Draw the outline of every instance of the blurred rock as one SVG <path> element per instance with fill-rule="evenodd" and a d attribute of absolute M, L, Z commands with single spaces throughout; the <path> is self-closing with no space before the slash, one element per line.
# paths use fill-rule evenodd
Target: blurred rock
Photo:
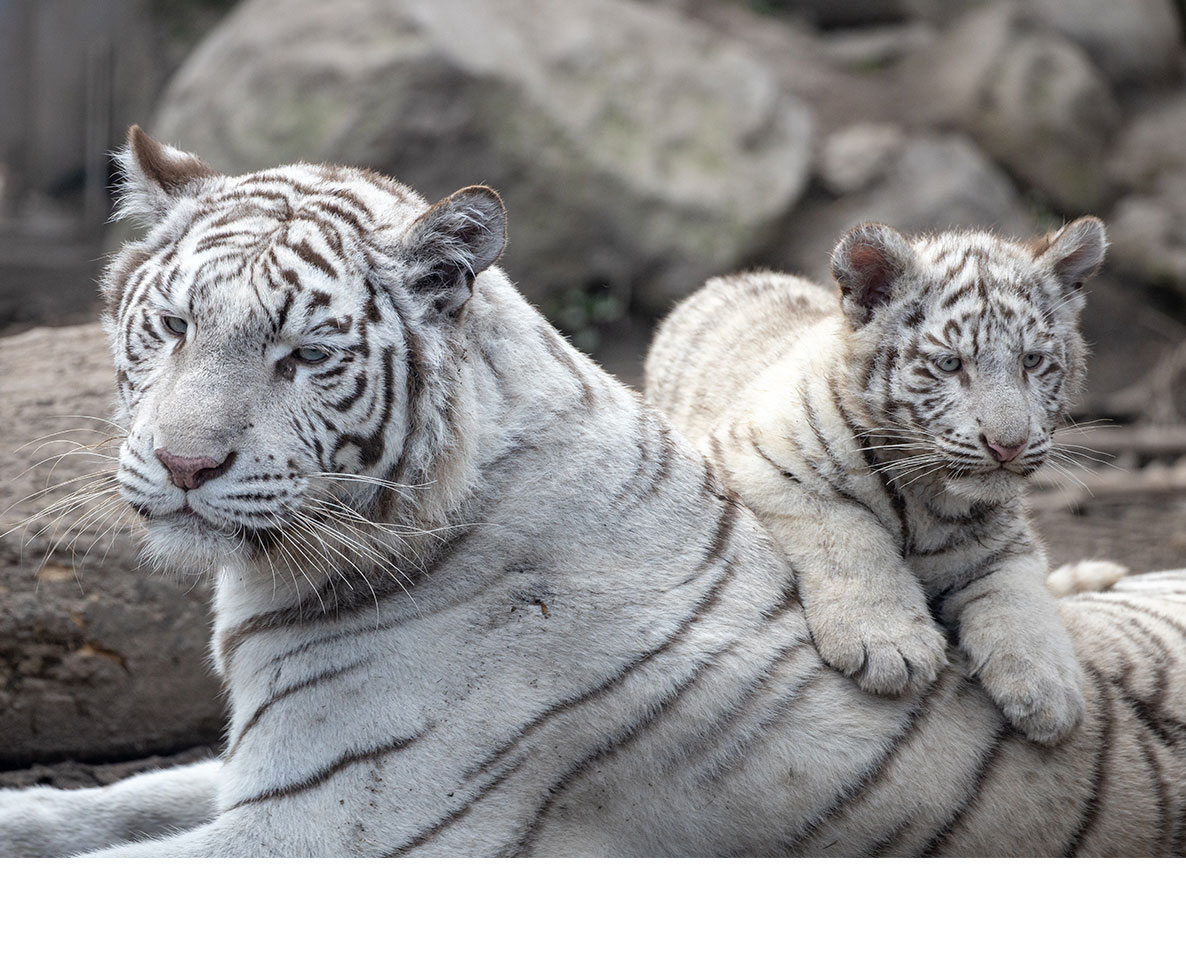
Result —
<path fill-rule="evenodd" d="M 98 444 L 110 435 L 103 422 L 115 391 L 106 338 L 97 323 L 69 328 L 37 329 L 0 340 L 0 502 L 0 767 L 18 767 L 67 757 L 95 761 L 168 753 L 219 740 L 223 718 L 217 685 L 207 670 L 208 588 L 192 579 L 170 579 L 138 568 L 135 538 L 116 527 L 116 514 L 127 508 L 108 492 L 55 516 L 49 505 L 88 483 L 83 480 L 29 501 L 17 501 L 45 486 L 47 478 L 60 482 L 109 470 L 111 461 L 80 453 L 53 460 L 84 445 L 111 454 Z M 64 548 L 44 559 L 53 541 L 61 536 Z"/>
<path fill-rule="evenodd" d="M 1117 203 L 1109 224 L 1109 260 L 1117 269 L 1142 282 L 1174 290 L 1186 297 L 1186 171 L 1161 176 L 1156 190 L 1151 194 L 1127 196 Z"/>
<path fill-rule="evenodd" d="M 1078 46 L 1025 17 L 1016 3 L 1003 2 L 977 9 L 953 25 L 932 50 L 914 63 L 910 97 L 925 107 L 924 116 L 930 124 L 955 124 L 972 135 L 982 147 L 1004 165 L 1019 181 L 1038 190 L 1066 212 L 1077 213 L 1097 209 L 1107 190 L 1103 169 L 1105 148 L 1119 120 L 1119 110 L 1104 78 Z"/>
<path fill-rule="evenodd" d="M 666 8 L 617 0 L 509 0 L 495 5 L 451 0 L 349 0 L 331 5 L 309 0 L 246 0 L 213 32 L 180 70 L 162 100 L 152 134 L 199 153 L 214 166 L 236 173 L 301 158 L 368 165 L 397 176 L 434 199 L 472 182 L 485 182 L 502 191 L 510 214 L 510 243 L 503 264 L 532 300 L 547 305 L 565 291 L 600 282 L 660 311 L 712 274 L 729 269 L 794 206 L 807 180 L 812 141 L 810 115 L 772 70 L 742 45 Z"/>
<path fill-rule="evenodd" d="M 900 0 L 900 4 L 903 14 L 935 23 L 947 23 L 962 16 L 970 10 L 983 4 L 985 0 Z"/>
<path fill-rule="evenodd" d="M 1135 291 L 1116 266 L 1114 250 L 1110 249 L 1103 271 L 1086 284 L 1087 304 L 1081 319 L 1081 330 L 1091 348 L 1087 385 L 1076 404 L 1075 415 L 1093 417 L 1102 415 L 1135 419 L 1143 416 L 1138 410 L 1117 409 L 1116 398 L 1143 382 L 1162 362 L 1175 353 L 1186 337 L 1186 332 L 1181 323 Z M 1109 236 L 1114 238 L 1114 229 L 1109 225 Z"/>
<path fill-rule="evenodd" d="M 899 158 L 906 144 L 906 134 L 900 126 L 891 123 L 859 122 L 832 133 L 823 141 L 817 166 L 818 174 L 826 189 L 838 196 L 865 189 L 876 179 L 884 176 L 895 160 Z"/>
<path fill-rule="evenodd" d="M 1186 93 L 1178 92 L 1172 97 L 1159 100 L 1135 114 L 1117 140 L 1108 168 L 1109 174 L 1118 185 L 1131 191 L 1146 193 L 1155 191 L 1163 176 L 1186 172 Z"/>
<path fill-rule="evenodd" d="M 831 32 L 821 39 L 825 50 L 836 65 L 851 71 L 866 72 L 894 64 L 931 46 L 939 35 L 933 26 L 925 22 L 913 21 L 902 24 L 880 25 Z"/>
<path fill-rule="evenodd" d="M 835 151 L 835 144 L 859 145 L 864 140 L 880 140 L 879 164 L 860 174 L 865 187 L 838 199 L 820 194 L 809 198 L 786 223 L 779 246 L 766 254 L 771 264 L 803 272 L 822 282 L 830 279 L 828 266 L 831 250 L 844 231 L 862 221 L 881 221 L 908 233 L 968 226 L 989 227 L 1006 234 L 1023 236 L 1035 232 L 1033 223 L 1010 180 L 967 137 L 959 134 L 915 136 L 904 140 L 895 150 L 892 130 L 862 125 L 840 131 L 824 146 Z"/>
<path fill-rule="evenodd" d="M 902 18 L 902 0 L 768 0 L 764 5 L 770 12 L 798 17 L 816 25 L 827 28 L 898 20 Z"/>
<path fill-rule="evenodd" d="M 1039 20 L 1082 46 L 1111 81 L 1120 84 L 1145 84 L 1167 80 L 1177 75 L 1181 66 L 1181 23 L 1173 0 L 1025 0 L 1025 7 Z"/>

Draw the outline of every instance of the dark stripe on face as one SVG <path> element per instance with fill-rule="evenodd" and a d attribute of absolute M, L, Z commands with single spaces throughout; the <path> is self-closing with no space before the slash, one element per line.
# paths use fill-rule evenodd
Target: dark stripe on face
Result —
<path fill-rule="evenodd" d="M 372 468 L 383 458 L 385 439 L 387 435 L 394 405 L 394 363 L 395 347 L 386 347 L 382 359 L 382 375 L 380 379 L 380 387 L 383 393 L 383 399 L 380 413 L 376 419 L 376 429 L 372 434 L 365 436 L 354 434 L 343 435 L 335 445 L 332 460 L 336 460 L 336 454 L 343 447 L 349 444 L 359 446 L 359 461 L 364 468 Z"/>
<path fill-rule="evenodd" d="M 330 277 L 336 279 L 339 275 L 336 269 L 319 253 L 315 250 L 307 240 L 303 240 L 299 243 L 290 247 L 293 253 L 305 262 L 317 268 Z"/>
<path fill-rule="evenodd" d="M 756 436 L 752 436 L 750 440 L 751 445 L 757 454 L 783 477 L 798 484 L 802 484 L 801 480 L 792 472 L 779 464 L 767 454 L 758 442 Z M 717 445 L 719 449 L 719 441 Z"/>

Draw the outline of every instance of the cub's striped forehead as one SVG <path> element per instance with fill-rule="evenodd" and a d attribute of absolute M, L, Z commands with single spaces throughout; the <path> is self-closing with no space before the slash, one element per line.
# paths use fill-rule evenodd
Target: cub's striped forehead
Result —
<path fill-rule="evenodd" d="M 1038 266 L 1031 251 L 1019 243 L 978 232 L 961 232 L 917 239 L 914 245 L 924 295 L 930 297 L 940 309 L 955 310 L 984 305 L 994 301 L 1004 305 L 1038 304 L 1058 297 L 1057 285 L 1051 273 Z"/>
<path fill-rule="evenodd" d="M 961 343 L 975 355 L 987 344 L 1009 349 L 1026 342 L 1055 340 L 1060 332 L 1073 326 L 1073 318 L 1066 321 L 1068 327 L 1060 326 L 1060 314 L 1065 298 L 1054 275 L 1035 260 L 1033 252 L 1024 245 L 980 232 L 958 232 L 914 240 L 918 294 L 911 322 L 944 346 L 954 349 Z"/>

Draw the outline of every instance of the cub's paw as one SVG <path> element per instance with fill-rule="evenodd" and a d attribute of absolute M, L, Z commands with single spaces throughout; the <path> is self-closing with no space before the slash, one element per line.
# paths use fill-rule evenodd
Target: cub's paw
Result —
<path fill-rule="evenodd" d="M 824 661 L 837 670 L 855 679 L 861 689 L 871 693 L 892 696 L 932 683 L 946 664 L 947 637 L 930 618 L 902 612 L 900 607 L 887 613 L 874 613 L 855 610 L 843 614 L 832 612 L 826 617 L 808 609 L 808 621 L 817 649 Z"/>
<path fill-rule="evenodd" d="M 1018 640 L 992 642 L 990 637 L 978 635 L 971 656 L 983 657 L 974 673 L 1010 723 L 1032 741 L 1045 745 L 1057 744 L 1069 736 L 1082 721 L 1085 714 L 1082 672 L 1075 658 L 1069 638 L 1063 631 L 1061 637 L 1036 645 L 1029 651 L 1017 650 Z M 1033 640 L 1036 634 L 1030 633 L 1028 639 Z"/>

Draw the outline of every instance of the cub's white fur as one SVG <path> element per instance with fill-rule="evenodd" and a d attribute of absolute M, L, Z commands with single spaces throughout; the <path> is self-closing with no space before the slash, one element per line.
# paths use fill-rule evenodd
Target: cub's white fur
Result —
<path fill-rule="evenodd" d="M 168 153 L 137 131 L 125 156 L 130 210 L 148 214 L 150 234 L 115 260 L 106 287 L 128 439 L 121 476 L 163 560 L 217 567 L 213 652 L 232 707 L 226 750 L 217 762 L 153 773 L 99 790 L 0 792 L 0 853 L 170 856 L 323 855 L 1150 854 L 1182 851 L 1186 763 L 1175 733 L 1186 713 L 1186 574 L 1124 580 L 1114 591 L 1063 600 L 1064 614 L 1089 667 L 1087 726 L 1052 751 L 1017 736 L 957 662 L 926 692 L 897 701 L 869 695 L 824 665 L 809 640 L 792 571 L 768 534 L 661 416 L 567 345 L 490 263 L 503 243 L 503 210 L 490 190 L 468 189 L 432 207 L 395 181 L 349 169 L 304 164 L 241 177 L 218 176 L 189 155 Z"/>
<path fill-rule="evenodd" d="M 808 621 L 821 655 L 870 691 L 892 694 L 933 680 L 945 662 L 946 637 L 931 615 L 957 634 L 975 672 L 1012 722 L 1035 740 L 1050 743 L 1065 737 L 1083 718 L 1082 676 L 1053 600 L 1043 589 L 1046 561 L 1021 507 L 1021 481 L 1040 465 L 1050 450 L 1052 432 L 1083 372 L 1084 345 L 1077 329 L 1082 284 L 1103 258 L 1105 243 L 1100 221 L 1087 217 L 1029 248 L 976 231 L 907 240 L 889 227 L 868 223 L 845 234 L 832 256 L 841 299 L 800 278 L 764 272 L 716 280 L 678 306 L 662 326 L 647 362 L 647 394 L 717 463 L 728 483 L 776 535 L 800 577 Z"/>

